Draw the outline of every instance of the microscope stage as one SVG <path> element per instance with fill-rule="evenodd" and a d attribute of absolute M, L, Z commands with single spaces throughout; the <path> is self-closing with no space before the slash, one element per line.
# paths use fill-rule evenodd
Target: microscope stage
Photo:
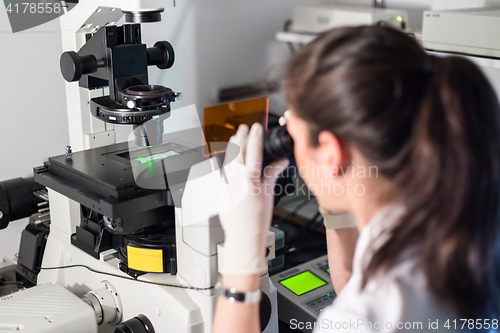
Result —
<path fill-rule="evenodd" d="M 43 167 L 35 168 L 35 181 L 68 197 L 108 217 L 115 218 L 146 211 L 167 205 L 174 206 L 172 195 L 181 195 L 172 191 L 175 186 L 175 192 L 182 192 L 182 185 L 186 180 L 191 166 L 204 160 L 203 149 L 201 145 L 196 146 L 192 140 L 187 141 L 181 138 L 197 136 L 195 132 L 184 131 L 182 135 L 164 136 L 164 144 L 152 147 L 138 147 L 134 145 L 131 149 L 128 142 L 73 153 L 71 158 L 62 155 L 49 158 Z"/>
<path fill-rule="evenodd" d="M 152 182 L 165 182 L 162 169 L 162 161 L 171 164 L 177 163 L 182 165 L 185 160 L 185 154 L 197 154 L 195 151 L 176 143 L 167 143 L 154 147 L 137 147 L 130 151 L 127 142 L 113 145 L 74 153 L 71 159 L 67 159 L 65 155 L 58 156 L 49 158 L 49 171 L 88 188 L 103 196 L 109 196 L 119 199 L 135 194 L 148 191 L 148 190 L 137 185 L 133 170 L 133 164 L 140 165 L 145 165 L 150 168 L 158 168 L 162 171 L 160 175 L 154 174 Z M 188 168 L 185 172 L 187 177 Z"/>

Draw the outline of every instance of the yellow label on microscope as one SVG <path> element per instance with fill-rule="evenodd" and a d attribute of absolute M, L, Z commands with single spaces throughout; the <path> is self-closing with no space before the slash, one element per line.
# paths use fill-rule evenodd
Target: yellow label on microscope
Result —
<path fill-rule="evenodd" d="M 163 251 L 161 250 L 148 249 L 138 248 L 127 246 L 128 266 L 131 269 L 144 272 L 163 273 Z"/>

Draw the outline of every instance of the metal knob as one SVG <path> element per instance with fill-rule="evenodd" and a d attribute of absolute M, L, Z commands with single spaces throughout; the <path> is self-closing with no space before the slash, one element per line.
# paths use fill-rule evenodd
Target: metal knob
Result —
<path fill-rule="evenodd" d="M 88 74 L 96 72 L 98 68 L 104 66 L 104 61 L 98 62 L 97 58 L 93 55 L 89 55 L 81 56 L 77 53 L 72 51 L 62 53 L 60 60 L 60 66 L 61 72 L 65 80 L 69 82 L 79 81 L 84 74 Z"/>
<path fill-rule="evenodd" d="M 165 41 L 160 41 L 155 43 L 154 47 L 147 49 L 148 61 L 148 66 L 156 65 L 160 69 L 167 69 L 172 67 L 174 63 L 175 59 L 175 55 L 173 47 L 169 42 Z"/>
<path fill-rule="evenodd" d="M 122 323 L 115 329 L 114 333 L 155 333 L 155 330 L 150 320 L 143 314 L 139 314 L 139 315 L 133 318 Z"/>

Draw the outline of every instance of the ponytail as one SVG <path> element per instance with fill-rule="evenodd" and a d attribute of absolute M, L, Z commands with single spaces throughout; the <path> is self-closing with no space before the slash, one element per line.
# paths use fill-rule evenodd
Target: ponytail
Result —
<path fill-rule="evenodd" d="M 365 273 L 365 280 L 380 268 L 392 264 L 390 255 L 411 244 L 416 244 L 422 249 L 422 263 L 430 288 L 438 298 L 455 306 L 465 318 L 480 318 L 487 309 L 494 310 L 498 316 L 500 295 L 499 291 L 500 275 L 499 245 L 500 167 L 500 112 L 494 91 L 478 68 L 466 59 L 458 57 L 433 58 L 431 80 L 415 119 L 410 140 L 411 152 L 410 162 L 398 181 L 403 190 L 406 213 L 397 227 L 393 230 L 392 237 L 374 256 Z"/>
<path fill-rule="evenodd" d="M 437 58 L 428 56 L 418 43 L 402 33 L 387 27 L 351 27 L 338 29 L 322 34 L 293 57 L 288 67 L 287 88 L 288 100 L 296 114 L 308 123 L 311 135 L 311 144 L 316 146 L 319 132 L 329 130 L 343 141 L 357 148 L 370 163 L 377 166 L 380 174 L 392 183 L 401 196 L 405 212 L 391 232 L 389 240 L 375 252 L 364 272 L 364 284 L 379 271 L 389 269 L 398 263 L 404 250 L 417 247 L 421 254 L 421 265 L 426 275 L 429 287 L 437 298 L 451 305 L 465 318 L 481 318 L 488 311 L 497 318 L 500 314 L 500 109 L 497 98 L 491 86 L 478 67 L 464 58 L 456 57 Z"/>

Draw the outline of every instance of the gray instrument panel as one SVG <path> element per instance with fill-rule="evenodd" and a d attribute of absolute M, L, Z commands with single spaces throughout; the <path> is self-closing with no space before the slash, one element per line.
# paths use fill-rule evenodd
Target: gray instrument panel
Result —
<path fill-rule="evenodd" d="M 271 280 L 278 290 L 278 309 L 279 319 L 285 323 L 289 323 L 293 320 L 297 322 L 315 322 L 319 314 L 324 308 L 332 303 L 336 296 L 330 277 L 327 255 L 318 258 L 287 270 L 283 272 L 271 276 Z M 304 330 L 304 332 L 310 332 L 310 330 Z M 291 284 L 293 278 L 295 283 Z"/>

